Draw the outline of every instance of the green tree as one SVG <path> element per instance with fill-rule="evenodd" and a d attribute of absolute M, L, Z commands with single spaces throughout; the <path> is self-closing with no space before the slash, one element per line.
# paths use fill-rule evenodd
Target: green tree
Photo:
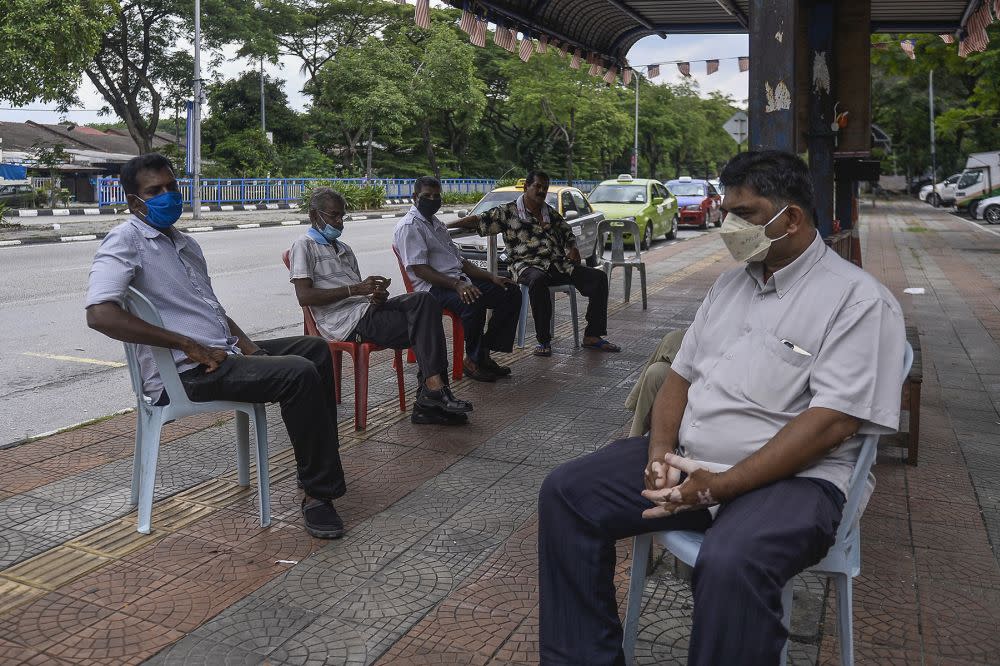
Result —
<path fill-rule="evenodd" d="M 226 136 L 216 147 L 211 156 L 216 165 L 216 171 L 221 175 L 229 175 L 244 178 L 264 177 L 276 175 L 279 158 L 277 151 L 258 127 Z"/>
<path fill-rule="evenodd" d="M 32 146 L 31 152 L 33 161 L 37 168 L 45 170 L 51 179 L 51 183 L 48 188 L 49 202 L 49 207 L 54 209 L 56 199 L 61 189 L 61 180 L 58 167 L 71 159 L 65 149 L 65 145 L 58 142 L 36 141 Z"/>
<path fill-rule="evenodd" d="M 0 98 L 18 107 L 35 100 L 68 104 L 74 100 L 84 67 L 92 60 L 101 43 L 101 36 L 114 20 L 116 3 L 112 0 L 1 0 L 0 5 L 0 83 Z"/>
<path fill-rule="evenodd" d="M 248 70 L 237 78 L 208 85 L 209 117 L 203 122 L 202 129 L 203 142 L 209 152 L 230 135 L 261 126 L 260 109 L 260 73 Z M 299 114 L 290 108 L 284 88 L 284 81 L 265 76 L 265 110 L 267 131 L 272 133 L 275 144 L 282 145 L 302 144 L 304 129 L 303 122 Z"/>

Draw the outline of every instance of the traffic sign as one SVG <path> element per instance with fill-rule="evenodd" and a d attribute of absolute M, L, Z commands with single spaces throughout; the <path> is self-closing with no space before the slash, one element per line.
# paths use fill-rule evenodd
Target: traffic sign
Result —
<path fill-rule="evenodd" d="M 744 143 L 748 137 L 748 117 L 747 113 L 741 110 L 734 113 L 732 117 L 723 124 L 723 129 L 739 144 Z"/>

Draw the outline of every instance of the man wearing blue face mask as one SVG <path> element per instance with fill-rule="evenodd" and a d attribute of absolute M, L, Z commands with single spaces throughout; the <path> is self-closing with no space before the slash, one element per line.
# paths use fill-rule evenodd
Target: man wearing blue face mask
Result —
<path fill-rule="evenodd" d="M 144 393 L 157 404 L 168 404 L 149 345 L 171 349 L 184 389 L 192 401 L 278 402 L 297 460 L 299 481 L 304 489 L 302 509 L 306 531 L 318 538 L 340 538 L 345 528 L 332 502 L 346 492 L 346 485 L 340 457 L 332 377 L 332 362 L 327 343 L 320 338 L 302 336 L 253 342 L 229 316 L 214 293 L 202 250 L 194 238 L 173 228 L 183 209 L 171 163 L 159 153 L 137 156 L 124 165 L 120 178 L 132 216 L 107 234 L 93 260 L 86 300 L 88 326 L 112 338 L 140 345 L 138 355 L 144 381 Z M 165 327 L 152 326 L 122 308 L 127 287 L 134 286 L 156 306 Z"/>
<path fill-rule="evenodd" d="M 472 410 L 471 403 L 455 398 L 447 384 L 448 357 L 440 306 L 430 293 L 416 292 L 388 298 L 389 278 L 371 275 L 362 280 L 356 256 L 350 246 L 342 241 L 346 203 L 342 195 L 327 187 L 315 188 L 310 198 L 309 213 L 312 226 L 307 233 L 294 242 L 289 253 L 290 280 L 293 284 L 300 306 L 310 308 L 320 333 L 329 339 L 368 342 L 391 348 L 412 348 L 417 361 L 419 388 L 411 422 L 418 424 L 459 425 L 467 422 L 466 413 Z"/>

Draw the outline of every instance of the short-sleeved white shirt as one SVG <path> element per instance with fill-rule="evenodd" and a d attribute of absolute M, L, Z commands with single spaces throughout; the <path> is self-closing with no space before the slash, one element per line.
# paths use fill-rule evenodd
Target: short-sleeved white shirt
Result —
<path fill-rule="evenodd" d="M 311 278 L 314 288 L 331 289 L 356 284 L 362 281 L 356 256 L 351 248 L 338 240 L 328 245 L 323 245 L 304 234 L 294 242 L 289 251 L 289 280 Z M 334 303 L 309 308 L 316 322 L 319 332 L 328 339 L 342 341 L 347 339 L 372 304 L 367 296 L 352 296 Z"/>
<path fill-rule="evenodd" d="M 415 291 L 429 291 L 432 285 L 418 278 L 410 267 L 417 265 L 428 265 L 435 270 L 451 278 L 466 280 L 463 271 L 463 262 L 460 251 L 451 239 L 447 227 L 434 216 L 429 222 L 419 212 L 415 206 L 411 206 L 410 210 L 397 224 L 394 231 L 394 245 L 413 285 Z"/>
<path fill-rule="evenodd" d="M 763 283 L 763 268 L 760 262 L 726 272 L 716 282 L 700 307 L 671 368 L 690 382 L 687 405 L 680 428 L 679 443 L 687 457 L 723 465 L 734 465 L 762 447 L 795 417 L 810 407 L 825 407 L 856 417 L 862 422 L 858 435 L 894 432 L 898 426 L 905 334 L 901 308 L 890 292 L 873 277 L 829 249 L 818 235 L 802 255 Z M 797 475 L 828 480 L 845 492 L 863 438 L 855 436 Z M 798 353 L 791 345 L 809 354 Z"/>

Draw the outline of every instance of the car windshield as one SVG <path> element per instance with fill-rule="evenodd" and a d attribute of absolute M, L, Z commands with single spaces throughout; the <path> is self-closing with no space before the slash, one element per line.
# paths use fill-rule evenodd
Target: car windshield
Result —
<path fill-rule="evenodd" d="M 594 189 L 590 194 L 588 198 L 591 203 L 646 203 L 646 185 L 601 184 Z"/>
<path fill-rule="evenodd" d="M 705 186 L 701 184 L 688 182 L 674 181 L 670 181 L 667 185 L 669 190 L 676 196 L 705 196 Z"/>
<path fill-rule="evenodd" d="M 980 172 L 977 171 L 973 172 L 967 172 L 963 174 L 958 186 L 960 188 L 964 188 L 972 186 L 981 180 L 982 176 Z"/>
<path fill-rule="evenodd" d="M 503 204 L 516 200 L 523 193 L 518 191 L 495 191 L 488 194 L 476 205 L 471 214 L 477 215 Z M 546 195 L 546 202 L 552 207 L 558 210 L 558 202 L 557 197 L 553 192 Z"/>

